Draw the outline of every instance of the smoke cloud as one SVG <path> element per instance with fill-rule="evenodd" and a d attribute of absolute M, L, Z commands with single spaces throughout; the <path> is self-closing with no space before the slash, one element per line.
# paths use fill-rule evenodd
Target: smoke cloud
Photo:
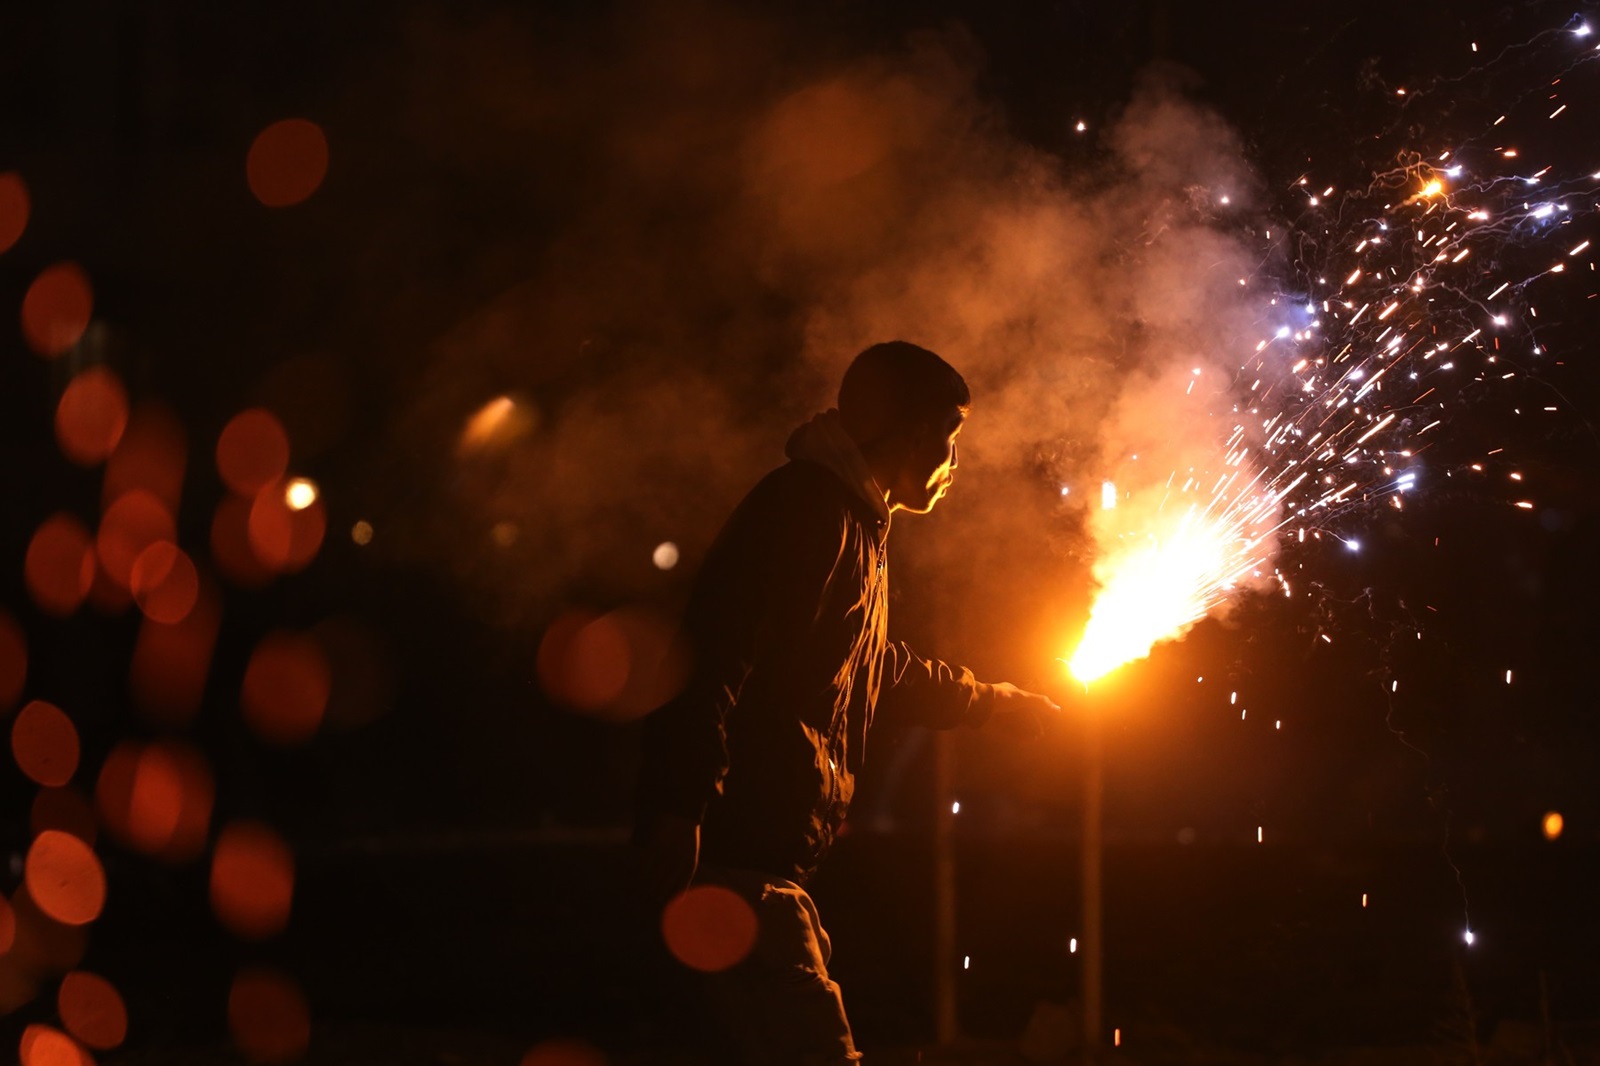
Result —
<path fill-rule="evenodd" d="M 496 619 L 517 627 L 533 625 L 568 595 L 624 601 L 682 588 L 651 566 L 655 545 L 674 540 L 692 567 L 743 490 L 782 459 L 781 443 L 793 425 L 830 404 L 847 361 L 867 344 L 900 337 L 936 349 L 966 374 L 976 397 L 954 495 L 929 520 L 897 522 L 897 570 L 913 574 L 934 619 L 916 627 L 937 642 L 957 641 L 991 663 L 1062 651 L 1089 583 L 1086 564 L 1142 514 L 1138 505 L 1099 514 L 1099 482 L 1113 478 L 1130 503 L 1147 499 L 1176 470 L 1216 467 L 1233 420 L 1234 377 L 1265 309 L 1241 280 L 1259 268 L 1241 237 L 1258 191 L 1239 139 L 1222 119 L 1186 98 L 1182 72 L 1150 70 L 1111 128 L 1079 135 L 1096 146 L 1092 162 L 1071 164 L 1021 141 L 977 86 L 985 57 L 960 26 L 918 33 L 887 52 L 840 57 L 836 41 L 800 42 L 783 21 L 661 4 L 581 26 L 421 17 L 411 26 L 396 87 L 398 128 L 442 174 L 518 186 L 526 215 L 499 246 L 476 251 L 506 283 L 442 325 L 389 433 L 396 454 L 432 456 L 442 486 L 428 521 L 391 550 L 444 563 Z M 498 396 L 510 396 L 522 417 L 461 445 L 468 420 Z"/>

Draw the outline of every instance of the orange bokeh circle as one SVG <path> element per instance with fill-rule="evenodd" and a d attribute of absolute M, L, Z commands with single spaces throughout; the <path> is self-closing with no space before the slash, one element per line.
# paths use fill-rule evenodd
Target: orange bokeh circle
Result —
<path fill-rule="evenodd" d="M 317 731 L 325 714 L 331 686 L 331 673 L 324 652 L 315 640 L 301 634 L 279 631 L 266 635 L 257 646 L 247 666 L 241 693 L 241 707 L 246 722 L 259 737 L 273 744 L 290 745 L 308 741 Z"/>
<path fill-rule="evenodd" d="M 55 433 L 63 454 L 77 465 L 93 466 L 105 461 L 115 450 L 128 424 L 129 406 L 127 393 L 116 373 L 105 366 L 96 366 L 81 372 L 68 384 L 58 404 L 55 418 Z"/>
<path fill-rule="evenodd" d="M 265 939 L 285 930 L 289 920 L 295 876 L 294 858 L 286 842 L 269 826 L 259 822 L 242 821 L 229 824 L 220 834 L 214 848 L 210 879 L 210 902 L 218 920 L 235 935 L 250 940 Z"/>
<path fill-rule="evenodd" d="M 34 534 L 25 556 L 25 582 L 34 601 L 45 613 L 60 617 L 71 615 L 81 606 L 94 580 L 95 562 L 92 540 L 88 531 L 77 519 L 63 512 L 45 519 Z"/>
<path fill-rule="evenodd" d="M 19 1041 L 19 1066 L 93 1066 L 93 1059 L 72 1037 L 50 1026 L 36 1023 L 28 1025 L 24 1030 Z"/>
<path fill-rule="evenodd" d="M 48 787 L 66 786 L 76 771 L 80 755 L 80 744 L 77 730 L 70 718 L 56 706 L 41 700 L 33 700 L 17 714 L 12 727 L 12 748 L 17 764 L 24 774 L 36 783 Z"/>
<path fill-rule="evenodd" d="M 136 489 L 121 496 L 104 512 L 96 541 L 100 561 L 110 579 L 124 589 L 131 587 L 133 566 L 142 552 L 158 541 L 175 541 L 175 524 L 172 514 L 159 498 L 146 490 Z"/>
<path fill-rule="evenodd" d="M 0 253 L 9 250 L 23 234 L 29 221 L 31 205 L 26 184 L 19 173 L 11 170 L 0 174 Z"/>
<path fill-rule="evenodd" d="M 264 206 L 283 207 L 301 203 L 315 192 L 325 177 L 329 159 L 328 143 L 325 134 L 316 123 L 300 118 L 291 118 L 275 122 L 263 129 L 255 138 L 247 154 L 246 173 L 250 190 Z"/>
<path fill-rule="evenodd" d="M 304 1053 L 310 1042 L 310 1011 L 304 995 L 291 978 L 271 968 L 256 966 L 242 969 L 235 977 L 229 992 L 227 1011 L 229 1027 L 236 1046 L 251 1062 L 264 1063 L 284 1062 L 297 1058 Z"/>
<path fill-rule="evenodd" d="M 96 974 L 76 970 L 65 975 L 58 990 L 57 1001 L 58 1011 L 67 1031 L 88 1047 L 98 1050 L 111 1050 L 120 1045 L 126 1037 L 128 1022 L 127 1010 L 119 992 L 108 980 Z"/>
<path fill-rule="evenodd" d="M 130 572 L 129 587 L 143 614 L 153 622 L 174 626 L 183 621 L 194 607 L 199 595 L 199 575 L 190 557 L 170 541 L 158 540 L 147 546 L 136 558 Z"/>
<path fill-rule="evenodd" d="M 320 498 L 315 498 L 307 505 L 297 509 L 289 503 L 289 483 L 279 481 L 256 493 L 251 506 L 248 522 L 248 540 L 253 553 L 260 564 L 273 572 L 290 573 L 302 570 L 311 563 L 320 548 L 326 532 L 326 510 Z"/>
<path fill-rule="evenodd" d="M 252 408 L 240 412 L 229 421 L 219 436 L 216 451 L 216 459 L 219 475 L 230 490 L 242 496 L 250 496 L 282 478 L 287 470 L 290 457 L 290 441 L 280 421 L 271 411 L 262 408 Z"/>
<path fill-rule="evenodd" d="M 757 918 L 751 905 L 733 890 L 717 885 L 697 885 L 688 889 L 669 902 L 663 912 L 661 927 L 664 941 L 674 956 L 686 966 L 704 972 L 719 972 L 735 966 L 747 956 L 755 945 L 757 934 Z"/>
<path fill-rule="evenodd" d="M 204 851 L 215 797 L 215 780 L 202 754 L 177 740 L 142 744 L 126 740 L 115 747 L 101 768 L 95 791 L 95 807 L 109 834 L 128 847 L 175 863 L 192 859 Z"/>
<path fill-rule="evenodd" d="M 105 903 L 106 881 L 99 860 L 88 844 L 76 837 L 61 831 L 47 830 L 34 839 L 25 861 L 25 882 L 31 897 L 45 915 L 65 925 L 74 926 L 87 924 L 98 917 Z"/>
<path fill-rule="evenodd" d="M 22 332 L 29 346 L 38 354 L 53 357 L 64 353 L 77 345 L 92 318 L 93 294 L 89 279 L 81 266 L 74 262 L 61 262 L 46 268 L 38 275 L 25 294 L 21 312 Z"/>

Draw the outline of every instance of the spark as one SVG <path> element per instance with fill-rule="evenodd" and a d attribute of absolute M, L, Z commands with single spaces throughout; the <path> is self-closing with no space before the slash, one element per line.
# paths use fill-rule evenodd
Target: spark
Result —
<path fill-rule="evenodd" d="M 319 493 L 316 484 L 311 480 L 304 478 L 294 478 L 288 482 L 284 494 L 285 502 L 290 509 L 296 511 L 302 511 L 310 507 L 317 500 Z"/>

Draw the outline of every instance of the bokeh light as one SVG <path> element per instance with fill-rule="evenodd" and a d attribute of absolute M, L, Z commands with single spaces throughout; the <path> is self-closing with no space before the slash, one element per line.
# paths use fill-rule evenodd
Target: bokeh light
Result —
<path fill-rule="evenodd" d="M 31 203 L 26 184 L 20 174 L 15 171 L 0 172 L 0 253 L 7 251 L 17 242 L 25 231 L 30 217 Z"/>
<path fill-rule="evenodd" d="M 51 1026 L 36 1023 L 28 1025 L 23 1031 L 19 1041 L 19 1066 L 92 1066 L 94 1060 L 71 1036 Z"/>
<path fill-rule="evenodd" d="M 170 410 L 156 403 L 142 402 L 134 407 L 121 440 L 106 466 L 102 490 L 102 509 L 107 508 L 132 491 L 141 490 L 152 495 L 164 505 L 169 514 L 178 514 L 187 462 L 187 438 L 182 424 Z"/>
<path fill-rule="evenodd" d="M 128 1017 L 125 1004 L 118 990 L 105 978 L 89 972 L 76 970 L 66 974 L 59 987 L 57 997 L 58 1012 L 67 1031 L 83 1044 L 96 1050 L 111 1050 L 122 1044 L 127 1035 Z"/>
<path fill-rule="evenodd" d="M 218 503 L 210 530 L 211 562 L 233 584 L 244 589 L 259 589 L 271 582 L 275 573 L 261 562 L 250 543 L 249 526 L 253 498 L 228 495 Z"/>
<path fill-rule="evenodd" d="M 575 1039 L 555 1039 L 541 1042 L 526 1053 L 521 1060 L 519 1066 L 609 1066 L 605 1055 L 587 1042 Z"/>
<path fill-rule="evenodd" d="M 672 628 L 650 613 L 635 609 L 623 609 L 598 617 L 577 610 L 560 616 L 548 628 L 536 656 L 536 668 L 543 689 L 552 700 L 576 710 L 614 720 L 636 719 L 665 703 L 680 691 L 687 678 L 688 657 Z"/>
<path fill-rule="evenodd" d="M 226 425 L 219 436 L 216 452 L 216 461 L 219 474 L 227 487 L 240 496 L 250 497 L 284 477 L 290 458 L 290 444 L 288 436 L 279 419 L 270 411 L 263 408 L 251 408 L 237 414 Z"/>
<path fill-rule="evenodd" d="M 80 755 L 79 733 L 70 718 L 56 706 L 41 700 L 34 700 L 27 704 L 17 715 L 13 723 L 11 737 L 13 754 L 18 766 L 29 779 L 42 786 L 57 787 L 66 785 L 76 771 Z"/>
<path fill-rule="evenodd" d="M 314 482 L 306 478 L 295 478 L 288 481 L 285 486 L 284 499 L 287 506 L 294 511 L 303 511 L 317 501 L 319 494 L 319 490 Z"/>
<path fill-rule="evenodd" d="M 265 939 L 284 931 L 289 921 L 295 876 L 294 858 L 286 842 L 270 826 L 254 821 L 237 821 L 223 828 L 213 849 L 209 888 L 212 909 L 221 924 L 236 936 L 249 940 Z"/>
<path fill-rule="evenodd" d="M 364 547 L 370 544 L 373 538 L 374 530 L 371 524 L 364 520 L 358 520 L 351 528 L 351 539 L 356 545 Z"/>
<path fill-rule="evenodd" d="M 93 845 L 98 835 L 98 823 L 89 799 L 74 786 L 42 788 L 35 797 L 30 810 L 29 822 L 31 833 L 36 836 L 47 829 L 65 832 Z"/>
<path fill-rule="evenodd" d="M 64 455 L 78 465 L 89 467 L 105 461 L 113 454 L 127 427 L 129 416 L 128 395 L 119 377 L 108 367 L 98 366 L 87 369 L 75 376 L 64 391 L 57 407 L 54 426 L 58 443 Z"/>
<path fill-rule="evenodd" d="M 10 903 L 4 896 L 0 896 L 0 955 L 4 955 L 9 952 L 15 943 L 17 928 L 17 921 L 16 916 Z"/>
<path fill-rule="evenodd" d="M 150 723 L 169 728 L 187 725 L 200 710 L 220 622 L 220 596 L 210 582 L 200 582 L 191 609 L 175 624 L 147 616 L 140 624 L 129 672 L 130 688 L 136 707 Z"/>
<path fill-rule="evenodd" d="M 118 498 L 104 513 L 96 540 L 99 559 L 110 579 L 120 587 L 131 589 L 134 564 L 145 550 L 160 541 L 175 541 L 176 533 L 173 515 L 166 505 L 150 491 L 135 489 Z"/>
<path fill-rule="evenodd" d="M 20 625 L 9 612 L 0 608 L 0 713 L 8 712 L 16 703 L 24 689 L 27 677 L 28 655 L 26 636 Z"/>
<path fill-rule="evenodd" d="M 84 925 L 98 917 L 104 905 L 106 892 L 105 876 L 98 859 L 87 843 L 67 833 L 48 829 L 35 838 L 25 860 L 25 881 L 30 895 L 44 914 L 65 925 Z"/>
<path fill-rule="evenodd" d="M 11 897 L 16 932 L 12 949 L 0 963 L 9 963 L 35 979 L 66 973 L 80 964 L 87 950 L 89 926 L 65 923 L 46 913 L 35 899 L 25 879 Z M 36 986 L 27 989 L 27 998 L 31 999 L 37 992 Z M 10 990 L 0 993 L 0 997 L 8 999 Z"/>
<path fill-rule="evenodd" d="M 309 1007 L 299 987 L 290 977 L 275 969 L 253 965 L 239 971 L 232 982 L 227 1005 L 228 1024 L 235 1044 L 248 1060 L 257 1063 L 273 1063 L 290 1061 L 302 1055 L 309 1045 L 311 1028 Z"/>
<path fill-rule="evenodd" d="M 57 513 L 44 521 L 35 532 L 25 555 L 25 583 L 34 602 L 45 613 L 58 617 L 70 616 L 82 605 L 94 580 L 95 560 L 92 538 L 80 520 L 64 513 Z"/>
<path fill-rule="evenodd" d="M 183 621 L 194 607 L 199 595 L 199 578 L 197 570 L 187 554 L 170 541 L 158 540 L 146 547 L 135 560 L 130 575 L 130 591 L 146 618 L 157 623 L 175 625 Z"/>
<path fill-rule="evenodd" d="M 241 693 L 241 707 L 245 721 L 260 738 L 276 745 L 291 745 L 305 742 L 315 735 L 324 717 L 330 693 L 331 679 L 329 666 L 321 647 L 310 636 L 286 631 L 276 631 L 265 636 L 256 647 L 247 666 Z"/>
<path fill-rule="evenodd" d="M 23 335 L 30 348 L 39 354 L 52 357 L 65 353 L 76 345 L 89 325 L 93 308 L 93 293 L 87 274 L 76 262 L 61 262 L 45 268 L 28 288 L 22 304 L 21 317 Z"/>
<path fill-rule="evenodd" d="M 531 403 L 503 395 L 487 402 L 469 417 L 458 440 L 458 452 L 463 455 L 501 449 L 532 429 L 537 421 L 537 410 Z"/>
<path fill-rule="evenodd" d="M 652 561 L 656 568 L 664 571 L 673 569 L 679 563 L 680 555 L 677 545 L 670 541 L 659 544 L 652 553 Z"/>
<path fill-rule="evenodd" d="M 1564 818 L 1559 812 L 1551 811 L 1544 815 L 1542 822 L 1542 829 L 1546 839 L 1552 841 L 1559 839 L 1564 830 Z"/>
<path fill-rule="evenodd" d="M 686 966 L 704 972 L 719 972 L 735 966 L 745 958 L 753 948 L 757 937 L 757 918 L 750 904 L 732 890 L 718 885 L 697 885 L 680 894 L 666 905 L 661 920 L 662 937 L 671 953 Z"/>
<path fill-rule="evenodd" d="M 274 122 L 258 133 L 247 154 L 246 173 L 250 190 L 264 206 L 285 207 L 301 203 L 315 192 L 325 177 L 329 160 L 328 144 L 325 134 L 316 123 L 298 117 Z"/>
<path fill-rule="evenodd" d="M 201 855 L 206 844 L 215 793 L 214 779 L 202 754 L 186 744 L 172 740 L 145 744 L 126 740 L 113 749 L 102 767 L 95 791 L 96 808 L 108 834 L 126 846 L 170 862 L 184 862 Z"/>
<path fill-rule="evenodd" d="M 277 483 L 260 491 L 251 505 L 248 522 L 249 544 L 259 562 L 269 570 L 279 573 L 297 572 L 310 564 L 319 550 L 326 532 L 326 511 L 321 499 L 313 499 L 299 510 L 290 504 L 288 485 Z"/>

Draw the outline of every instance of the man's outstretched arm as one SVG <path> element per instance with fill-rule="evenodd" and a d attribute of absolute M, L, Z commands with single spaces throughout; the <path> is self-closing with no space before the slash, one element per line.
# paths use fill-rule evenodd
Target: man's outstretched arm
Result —
<path fill-rule="evenodd" d="M 988 683 L 978 681 L 970 670 L 920 656 L 903 642 L 890 642 L 885 650 L 878 712 L 900 725 L 919 725 L 931 728 L 977 727 L 992 721 L 995 726 L 1036 736 L 1060 716 L 1061 708 L 1048 697 L 1024 690 L 1008 682 Z"/>

